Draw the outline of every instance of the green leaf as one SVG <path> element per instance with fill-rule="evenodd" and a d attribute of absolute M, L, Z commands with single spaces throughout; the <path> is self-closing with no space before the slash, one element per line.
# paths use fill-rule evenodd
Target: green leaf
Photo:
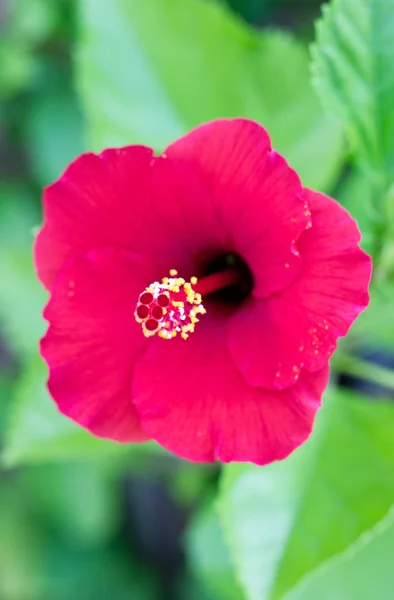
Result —
<path fill-rule="evenodd" d="M 391 510 L 388 515 L 373 528 L 362 535 L 345 553 L 326 563 L 319 569 L 306 578 L 296 589 L 286 595 L 286 600 L 349 600 L 370 600 L 374 598 L 381 600 L 390 600 L 394 586 L 393 554 L 394 540 L 394 509 Z"/>
<path fill-rule="evenodd" d="M 46 295 L 35 274 L 33 265 L 32 250 L 33 235 L 32 228 L 39 222 L 40 216 L 39 211 L 34 204 L 30 191 L 21 185 L 2 183 L 0 187 L 0 279 L 2 283 L 0 287 L 0 333 L 5 339 L 10 348 L 18 354 L 36 352 L 38 341 L 45 328 L 45 323 L 41 316 L 43 307 L 45 303 Z"/>
<path fill-rule="evenodd" d="M 101 546 L 107 543 L 111 540 L 122 525 L 122 515 L 120 510 L 118 494 L 118 482 L 111 472 L 111 467 L 114 457 L 106 461 L 101 457 L 93 460 L 70 463 L 38 464 L 22 470 L 19 476 L 19 481 L 22 491 L 29 499 L 29 509 L 39 516 L 42 521 L 56 529 L 66 541 L 81 548 L 91 548 Z"/>
<path fill-rule="evenodd" d="M 350 213 L 356 221 L 362 235 L 361 245 L 366 252 L 370 254 L 374 248 L 373 244 L 374 240 L 373 235 L 373 223 L 375 216 L 370 209 L 370 200 L 371 196 L 369 187 L 365 179 L 359 171 L 353 171 L 345 180 L 337 193 L 336 198 Z"/>
<path fill-rule="evenodd" d="M 394 2 L 390 0 L 334 0 L 324 7 L 322 20 L 317 24 L 317 42 L 313 49 L 313 70 L 315 86 L 327 108 L 337 115 L 347 128 L 355 153 L 380 190 L 385 190 L 394 177 L 394 113 L 393 109 L 394 89 L 394 48 L 392 37 L 394 18 Z"/>
<path fill-rule="evenodd" d="M 37 46 L 44 43 L 53 32 L 58 16 L 58 8 L 55 3 L 49 3 L 45 0 L 14 0 L 3 3 L 6 15 L 6 21 L 1 30 L 0 61 L 0 90 L 1 96 L 6 97 L 22 91 L 27 87 L 35 85 L 40 66 L 38 55 L 35 51 Z"/>
<path fill-rule="evenodd" d="M 3 283 L 0 287 L 0 332 L 12 350 L 22 355 L 36 351 L 38 341 L 45 329 L 45 323 L 41 315 L 45 303 L 46 295 L 35 274 L 31 249 L 33 240 L 32 228 L 40 219 L 39 212 L 35 208 L 28 192 L 21 186 L 2 184 L 0 188 L 0 279 Z"/>
<path fill-rule="evenodd" d="M 160 151 L 175 138 L 205 121 L 222 117 L 245 116 L 260 122 L 270 131 L 274 145 L 300 173 L 306 185 L 322 189 L 328 186 L 337 172 L 342 159 L 340 130 L 336 124 L 323 114 L 309 82 L 308 55 L 305 47 L 289 35 L 278 31 L 257 32 L 243 24 L 222 6 L 203 0 L 147 0 L 140 2 L 117 0 L 101 4 L 98 10 L 96 0 L 83 0 L 82 5 L 82 28 L 77 64 L 77 77 L 82 101 L 88 122 L 89 140 L 96 150 L 111 146 L 139 143 L 150 145 Z"/>
<path fill-rule="evenodd" d="M 224 529 L 239 580 L 244 587 L 248 600 L 267 600 L 270 596 L 275 583 L 276 572 L 282 556 L 286 542 L 291 533 L 295 510 L 299 500 L 300 492 L 297 486 L 299 475 L 298 459 L 303 452 L 298 451 L 285 461 L 262 468 L 251 465 L 233 465 L 224 467 L 220 500 L 220 513 Z"/>
<path fill-rule="evenodd" d="M 180 461 L 177 469 L 173 471 L 171 478 L 171 483 L 170 487 L 172 496 L 179 505 L 188 506 L 192 506 L 199 502 L 200 498 L 207 492 L 207 488 L 213 486 L 212 481 L 217 469 L 216 465 L 198 464 L 191 465 L 188 461 Z"/>
<path fill-rule="evenodd" d="M 77 459 L 103 455 L 117 454 L 126 452 L 128 446 L 96 438 L 59 413 L 46 388 L 47 371 L 44 361 L 36 354 L 29 362 L 24 373 L 16 387 L 2 457 L 3 464 L 10 466 L 23 463 L 30 463 L 38 461 L 48 461 Z"/>
<path fill-rule="evenodd" d="M 30 48 L 26 48 L 22 41 L 7 35 L 2 31 L 0 51 L 0 94 L 2 98 L 6 98 L 19 92 L 30 85 L 37 70 L 37 62 L 36 58 L 31 52 Z"/>
<path fill-rule="evenodd" d="M 345 343 L 348 348 L 355 350 L 360 347 L 368 345 L 372 339 L 376 347 L 392 352 L 394 345 L 394 321 L 392 317 L 393 313 L 394 283 L 390 282 L 380 282 L 371 288 L 371 299 L 367 310 L 363 312 L 354 324 Z M 333 360 L 336 360 L 334 355 Z"/>
<path fill-rule="evenodd" d="M 44 42 L 51 34 L 55 28 L 56 22 L 58 17 L 57 13 L 58 9 L 56 5 L 49 3 L 45 0 L 14 0 L 10 5 L 8 26 L 14 36 L 22 40 L 31 47 Z"/>
<path fill-rule="evenodd" d="M 49 184 L 60 176 L 67 164 L 83 151 L 83 120 L 69 76 L 55 64 L 48 63 L 42 66 L 41 84 L 31 99 L 26 116 L 26 123 L 24 131 L 26 149 L 33 174 L 38 183 L 42 186 Z"/>
<path fill-rule="evenodd" d="M 3 482 L 0 489 L 0 599 L 5 600 L 42 600 L 43 582 L 37 575 L 42 568 L 42 542 L 38 525 L 28 512 L 26 498 L 20 496 L 16 491 L 15 481 L 9 482 L 5 486 Z"/>
<path fill-rule="evenodd" d="M 17 249 L 24 248 L 30 255 L 31 250 L 32 236 L 31 231 L 33 226 L 37 225 L 40 219 L 40 212 L 35 202 L 35 198 L 30 189 L 24 184 L 0 181 L 0 250 L 2 255 L 9 249 Z"/>
<path fill-rule="evenodd" d="M 0 435 L 2 439 L 5 429 L 12 390 L 13 382 L 13 378 L 9 370 L 10 364 L 7 364 L 7 355 L 4 355 L 4 351 L 2 348 L 2 364 L 0 370 Z"/>
<path fill-rule="evenodd" d="M 218 515 L 214 503 L 210 502 L 198 511 L 189 525 L 185 538 L 189 567 L 204 588 L 218 600 L 243 600 L 244 596 L 238 584 L 234 578 L 233 569 L 223 535 Z"/>
<path fill-rule="evenodd" d="M 45 331 L 45 322 L 42 316 L 42 311 L 45 304 L 46 294 L 38 281 L 34 271 L 31 250 L 19 249 L 8 249 L 0 253 L 0 280 L 5 283 L 0 290 L 0 329 L 12 349 L 21 354 L 28 354 L 32 352 L 38 352 L 38 341 Z"/>
<path fill-rule="evenodd" d="M 80 551 L 75 544 L 59 545 L 55 537 L 52 533 L 46 548 L 46 570 L 43 576 L 45 584 L 44 592 L 39 596 L 39 600 L 69 600 L 74 597 L 80 600 L 131 600 L 150 600 L 160 597 L 161 590 L 158 586 L 154 573 L 145 568 L 140 561 L 136 561 L 128 548 L 113 544 L 109 547 L 100 548 L 95 551 Z M 22 600 L 21 596 L 17 596 L 9 600 Z M 30 600 L 28 596 L 23 599 Z"/>
<path fill-rule="evenodd" d="M 251 600 L 279 599 L 309 572 L 314 570 L 329 558 L 341 553 L 363 533 L 384 517 L 394 500 L 394 481 L 392 477 L 394 466 L 394 405 L 370 400 L 332 389 L 318 418 L 317 428 L 309 441 L 286 460 L 263 468 L 246 465 L 226 466 L 221 492 L 220 513 L 239 578 Z"/>

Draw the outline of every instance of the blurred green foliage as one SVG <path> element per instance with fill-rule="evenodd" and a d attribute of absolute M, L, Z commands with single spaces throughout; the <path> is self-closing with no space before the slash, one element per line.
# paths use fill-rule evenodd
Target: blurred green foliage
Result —
<path fill-rule="evenodd" d="M 394 540 L 393 510 L 373 528 L 363 536 L 353 545 L 322 568 L 314 572 L 307 578 L 287 596 L 288 600 L 314 600 L 318 598 L 322 600 L 329 600 L 336 598 L 343 600 L 351 600 L 355 598 L 370 598 L 374 597 L 389 598 L 393 587 L 393 573 L 391 559 Z"/>
<path fill-rule="evenodd" d="M 302 176 L 306 185 L 328 190 L 342 163 L 342 139 L 338 125 L 325 115 L 311 87 L 306 46 L 287 33 L 272 30 L 259 33 L 248 28 L 218 5 L 198 0 L 170 0 L 147 0 L 143 3 L 114 0 L 104 12 L 97 11 L 95 0 L 85 0 L 82 5 L 83 32 L 79 52 L 77 79 L 86 115 L 90 142 L 96 150 L 113 145 L 126 145 L 130 139 L 150 145 L 160 151 L 177 136 L 201 123 L 215 118 L 245 116 L 263 123 L 269 130 L 275 147 L 284 154 Z M 312 153 L 314 157 L 313 170 L 309 167 Z"/>
<path fill-rule="evenodd" d="M 378 398 L 393 399 L 394 331 L 393 307 L 394 287 L 392 161 L 394 154 L 393 119 L 394 0 L 333 0 L 318 28 L 313 55 L 313 79 L 326 113 L 311 84 L 308 46 L 313 36 L 313 22 L 320 12 L 320 1 L 266 0 L 58 0 L 0 0 L 0 472 L 0 600 L 129 600 L 354 600 L 392 600 L 393 578 L 390 558 L 394 550 L 393 518 L 394 404 Z M 262 469 L 248 465 L 224 466 L 218 486 L 219 466 L 191 465 L 173 458 L 153 444 L 128 448 L 94 438 L 58 413 L 45 388 L 46 370 L 36 350 L 45 325 L 40 315 L 47 298 L 34 275 L 31 252 L 35 228 L 40 225 L 40 189 L 58 177 L 69 161 L 85 149 L 141 142 L 159 149 L 191 127 L 211 118 L 240 115 L 254 118 L 269 128 L 274 144 L 300 172 L 306 184 L 333 194 L 357 219 L 363 234 L 363 246 L 374 255 L 376 268 L 370 307 L 357 323 L 333 360 L 332 384 L 311 440 L 285 461 Z M 364 354 L 373 345 L 384 357 L 372 368 Z M 344 373 L 353 377 L 352 390 L 339 389 Z M 371 379 L 375 387 L 363 388 L 363 380 Z"/>
<path fill-rule="evenodd" d="M 188 528 L 186 539 L 186 543 L 188 551 L 188 559 L 190 568 L 211 592 L 213 596 L 225 600 L 239 600 L 243 597 L 242 588 L 235 579 L 228 549 L 225 542 L 218 514 L 214 502 L 208 498 L 196 513 Z"/>
<path fill-rule="evenodd" d="M 222 488 L 221 501 L 223 522 L 229 543 L 242 580 L 252 600 L 257 600 L 264 597 L 282 598 L 308 573 L 343 551 L 384 517 L 393 503 L 394 485 L 390 474 L 394 467 L 394 423 L 391 406 L 382 400 L 373 404 L 348 393 L 332 391 L 326 394 L 324 407 L 319 414 L 314 434 L 306 444 L 285 461 L 260 469 L 255 466 L 227 466 Z"/>

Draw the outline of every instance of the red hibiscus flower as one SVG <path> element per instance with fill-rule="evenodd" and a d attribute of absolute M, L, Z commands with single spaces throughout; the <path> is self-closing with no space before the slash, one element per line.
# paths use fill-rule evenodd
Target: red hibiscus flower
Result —
<path fill-rule="evenodd" d="M 44 314 L 50 326 L 40 348 L 49 368 L 49 389 L 60 411 L 98 436 L 124 442 L 136 442 L 152 439 L 184 458 L 196 461 L 252 461 L 261 465 L 285 457 L 308 437 L 328 379 L 328 358 L 359 313 L 367 306 L 371 261 L 358 246 L 360 235 L 355 222 L 339 204 L 325 195 L 303 188 L 297 175 L 271 147 L 267 131 L 252 121 L 238 119 L 217 121 L 201 126 L 167 148 L 159 157 L 148 147 L 134 146 L 81 155 L 44 194 L 44 224 L 35 244 L 35 259 L 39 277 L 52 295 Z"/>

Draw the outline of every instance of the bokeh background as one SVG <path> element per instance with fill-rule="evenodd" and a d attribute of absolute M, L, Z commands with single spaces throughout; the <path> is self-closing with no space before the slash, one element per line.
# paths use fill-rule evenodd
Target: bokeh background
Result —
<path fill-rule="evenodd" d="M 40 190 L 59 176 L 69 162 L 82 151 L 129 143 L 146 143 L 160 150 L 166 143 L 196 125 L 214 117 L 244 115 L 258 120 L 270 129 L 275 147 L 298 169 L 305 183 L 338 198 L 359 221 L 365 248 L 373 253 L 375 242 L 366 182 L 355 165 L 340 124 L 326 115 L 311 84 L 309 45 L 315 36 L 314 23 L 322 11 L 319 0 L 114 0 L 0 0 L 0 600 L 258 600 L 288 598 L 303 600 L 394 599 L 394 582 L 386 558 L 394 555 L 394 530 L 388 526 L 384 550 L 361 557 L 358 567 L 336 565 L 322 588 L 291 589 L 317 567 L 343 552 L 382 519 L 394 502 L 394 433 L 392 353 L 394 349 L 392 288 L 382 284 L 374 305 L 346 343 L 353 360 L 343 354 L 333 361 L 334 392 L 328 392 L 325 408 L 306 451 L 297 453 L 282 465 L 261 470 L 237 465 L 221 477 L 220 465 L 195 465 L 176 459 L 152 444 L 127 448 L 95 439 L 58 414 L 45 391 L 46 370 L 38 355 L 37 342 L 46 327 L 40 316 L 47 297 L 34 278 L 31 251 L 35 228 L 40 225 Z M 233 571 L 248 582 L 244 588 L 237 582 Z"/>

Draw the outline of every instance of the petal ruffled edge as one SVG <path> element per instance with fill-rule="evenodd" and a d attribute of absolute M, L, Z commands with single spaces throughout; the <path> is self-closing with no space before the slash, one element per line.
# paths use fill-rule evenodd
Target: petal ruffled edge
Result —
<path fill-rule="evenodd" d="M 304 190 L 311 209 L 313 226 L 301 236 L 298 246 L 302 261 L 302 269 L 297 279 L 285 290 L 264 300 L 249 300 L 230 320 L 228 332 L 229 348 L 236 365 L 250 384 L 271 389 L 283 389 L 294 384 L 298 379 L 302 370 L 315 371 L 321 369 L 336 348 L 337 338 L 346 335 L 350 327 L 359 314 L 367 307 L 369 300 L 368 288 L 372 271 L 371 258 L 359 247 L 360 235 L 357 225 L 348 212 L 335 201 L 327 196 L 310 190 Z"/>
<path fill-rule="evenodd" d="M 68 261 L 58 273 L 44 316 L 49 322 L 49 328 L 41 343 L 41 353 L 49 368 L 48 388 L 60 411 L 95 435 L 120 442 L 145 442 L 149 437 L 142 427 L 130 393 L 130 385 L 135 361 L 146 345 L 147 341 L 133 315 L 136 299 L 145 286 L 146 269 L 142 268 L 143 260 L 126 252 L 108 248 L 94 250 L 83 256 Z"/>
<path fill-rule="evenodd" d="M 213 462 L 217 459 L 223 462 L 247 461 L 262 465 L 284 458 L 307 439 L 311 432 L 316 412 L 319 408 L 322 394 L 328 382 L 328 365 L 315 375 L 304 373 L 295 385 L 283 391 L 270 391 L 249 386 L 236 368 L 228 352 L 225 339 L 225 322 L 204 316 L 194 332 L 186 342 L 177 338 L 169 342 L 162 340 L 152 340 L 145 354 L 136 366 L 133 383 L 133 396 L 144 428 L 159 444 L 183 458 L 197 462 Z"/>
<path fill-rule="evenodd" d="M 255 279 L 254 295 L 258 297 L 265 297 L 284 288 L 292 282 L 299 272 L 300 259 L 294 245 L 300 235 L 310 226 L 310 210 L 297 174 L 278 153 L 272 150 L 269 136 L 266 130 L 254 121 L 242 118 L 234 119 L 221 119 L 201 125 L 169 146 L 164 154 L 182 162 L 194 169 L 209 194 L 221 229 L 225 235 L 227 251 L 239 254 L 249 267 Z"/>
<path fill-rule="evenodd" d="M 128 146 L 123 148 L 106 149 L 99 154 L 84 153 L 72 162 L 57 181 L 45 188 L 43 194 L 43 224 L 36 238 L 34 246 L 34 259 L 39 279 L 48 290 L 51 288 L 55 275 L 67 259 L 83 254 L 96 247 L 107 246 L 115 246 L 129 249 L 136 222 L 136 215 L 146 194 L 149 174 L 153 156 L 153 150 L 144 146 Z M 134 197 L 138 200 L 132 210 L 131 203 Z M 134 184 L 131 190 L 130 181 Z"/>

